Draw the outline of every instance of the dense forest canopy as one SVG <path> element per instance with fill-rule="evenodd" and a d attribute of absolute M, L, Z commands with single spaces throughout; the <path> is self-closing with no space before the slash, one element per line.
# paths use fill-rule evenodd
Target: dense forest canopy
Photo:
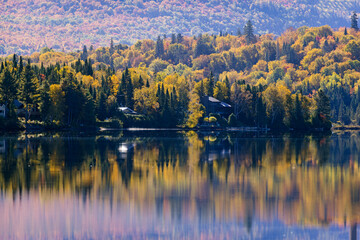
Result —
<path fill-rule="evenodd" d="M 273 34 L 256 35 L 251 21 L 247 22 L 240 35 L 223 34 L 217 35 L 200 34 L 194 37 L 189 37 L 178 34 L 167 36 L 158 36 L 157 40 L 141 40 L 130 46 L 111 40 L 108 47 L 84 46 L 82 51 L 67 53 L 59 52 L 46 48 L 29 56 L 10 55 L 2 59 L 0 85 L 0 95 L 10 110 L 12 105 L 6 99 L 18 99 L 24 103 L 28 110 L 36 108 L 42 112 L 42 121 L 57 121 L 67 125 L 90 124 L 96 119 L 118 118 L 126 126 L 134 125 L 143 126 L 184 126 L 193 127 L 204 122 L 217 122 L 222 125 L 301 129 L 329 127 L 329 119 L 334 123 L 360 125 L 360 87 L 360 34 L 357 29 L 357 17 L 354 13 L 352 27 L 334 30 L 328 26 L 288 29 L 276 39 Z M 207 94 L 232 105 L 234 111 L 227 120 L 220 116 L 207 116 L 204 108 L 199 99 Z M 127 106 L 142 115 L 130 118 L 117 113 L 118 106 Z"/>
<path fill-rule="evenodd" d="M 352 11 L 360 11 L 359 1 L 351 0 L 298 0 L 294 1 L 286 0 L 214 0 L 208 1 L 198 0 L 194 1 L 184 0 L 158 0 L 154 1 L 140 0 L 117 1 L 113 0 L 83 0 L 79 1 L 67 0 L 5 0 L 0 3 L 0 56 L 14 53 L 21 54 L 30 54 L 44 47 L 48 47 L 58 51 L 72 51 L 76 49 L 81 49 L 83 45 L 106 46 L 112 37 L 117 42 L 132 44 L 141 39 L 151 39 L 155 40 L 158 35 L 168 35 L 179 32 L 186 36 L 196 36 L 201 33 L 217 34 L 221 31 L 235 34 L 239 28 L 242 28 L 248 19 L 252 20 L 257 34 L 273 33 L 279 35 L 289 27 L 297 28 L 305 25 L 313 27 L 329 24 L 332 28 L 336 28 L 347 25 Z"/>

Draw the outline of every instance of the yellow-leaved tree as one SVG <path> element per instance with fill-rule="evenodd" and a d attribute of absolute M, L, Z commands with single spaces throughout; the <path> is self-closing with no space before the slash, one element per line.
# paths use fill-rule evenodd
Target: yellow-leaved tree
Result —
<path fill-rule="evenodd" d="M 189 110 L 190 114 L 186 123 L 186 126 L 190 128 L 192 128 L 196 127 L 199 122 L 199 120 L 203 117 L 204 113 L 204 111 L 202 106 L 199 101 L 199 96 L 193 90 L 190 95 Z"/>
<path fill-rule="evenodd" d="M 60 85 L 61 84 L 52 84 L 50 87 L 51 109 L 50 107 L 50 119 L 57 121 L 62 121 L 63 119 L 65 109 L 65 94 Z"/>

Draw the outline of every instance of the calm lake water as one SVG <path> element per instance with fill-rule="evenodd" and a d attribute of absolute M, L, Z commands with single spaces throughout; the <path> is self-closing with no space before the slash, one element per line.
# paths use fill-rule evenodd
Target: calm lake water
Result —
<path fill-rule="evenodd" d="M 360 220 L 360 134 L 345 132 L 324 136 L 299 136 L 283 135 L 279 136 L 231 133 L 205 133 L 153 131 L 149 132 L 135 131 L 96 136 L 75 136 L 67 134 L 14 136 L 0 137 L 0 239 L 201 239 L 355 239 L 359 232 L 357 224 Z"/>

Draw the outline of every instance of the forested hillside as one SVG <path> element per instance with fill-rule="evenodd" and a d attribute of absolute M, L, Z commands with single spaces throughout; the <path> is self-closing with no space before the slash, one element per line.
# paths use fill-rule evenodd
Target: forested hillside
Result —
<path fill-rule="evenodd" d="M 35 108 L 41 110 L 41 121 L 68 125 L 91 124 L 97 119 L 102 120 L 108 118 L 119 119 L 127 126 L 158 126 L 162 127 L 183 126 L 194 127 L 199 123 L 215 121 L 224 126 L 255 126 L 288 129 L 303 129 L 329 127 L 329 119 L 334 123 L 360 125 L 360 119 L 360 60 L 360 33 L 357 26 L 357 20 L 354 16 L 352 28 L 341 28 L 335 31 L 328 26 L 312 28 L 304 27 L 288 30 L 275 40 L 273 34 L 254 35 L 251 22 L 247 23 L 242 36 L 226 35 L 199 35 L 195 37 L 187 37 L 180 34 L 174 34 L 167 38 L 159 36 L 157 40 L 141 40 L 130 46 L 111 42 L 109 47 L 103 47 L 95 49 L 84 46 L 83 51 L 68 53 L 58 52 L 45 48 L 38 53 L 22 57 L 10 55 L 2 60 L 0 79 L 0 100 L 12 109 L 11 101 L 16 98 L 23 102 L 27 109 Z M 233 113 L 227 120 L 219 116 L 206 116 L 204 108 L 198 100 L 206 94 L 233 105 Z M 142 115 L 128 117 L 115 111 L 120 105 L 132 108 Z"/>
<path fill-rule="evenodd" d="M 44 47 L 48 47 L 58 51 L 70 51 L 81 49 L 83 45 L 106 46 L 112 38 L 117 42 L 133 44 L 140 39 L 154 39 L 159 35 L 177 33 L 181 33 L 185 36 L 193 36 L 202 33 L 217 34 L 221 31 L 236 34 L 239 28 L 242 29 L 248 19 L 252 20 L 256 27 L 255 31 L 259 34 L 272 33 L 279 35 L 289 27 L 314 26 L 329 25 L 334 28 L 348 26 L 351 11 L 359 11 L 359 4 L 354 0 L 215 0 L 208 1 L 198 0 L 157 0 L 153 1 L 139 0 L 118 1 L 114 0 L 82 0 L 78 1 L 68 0 L 2 0 L 0 6 L 0 54 L 30 54 Z"/>

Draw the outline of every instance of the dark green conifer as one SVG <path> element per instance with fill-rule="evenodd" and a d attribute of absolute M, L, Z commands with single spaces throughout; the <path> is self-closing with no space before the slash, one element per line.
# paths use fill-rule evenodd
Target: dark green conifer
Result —
<path fill-rule="evenodd" d="M 208 96 L 211 96 L 211 98 L 214 94 L 214 90 L 215 82 L 214 77 L 212 71 L 209 78 L 209 85 L 208 92 Z"/>
<path fill-rule="evenodd" d="M 144 85 L 144 82 L 141 75 L 140 74 L 139 81 L 139 86 L 141 89 Z"/>
<path fill-rule="evenodd" d="M 158 37 L 155 48 L 155 55 L 156 57 L 161 58 L 164 54 L 164 48 L 163 41 L 160 37 L 159 35 Z"/>
<path fill-rule="evenodd" d="M 256 40 L 256 38 L 254 34 L 254 31 L 252 23 L 249 19 L 244 28 L 244 32 L 245 38 L 248 44 L 254 43 Z"/>
<path fill-rule="evenodd" d="M 357 31 L 359 30 L 358 25 L 358 18 L 356 12 L 354 11 L 351 17 L 351 28 Z"/>

